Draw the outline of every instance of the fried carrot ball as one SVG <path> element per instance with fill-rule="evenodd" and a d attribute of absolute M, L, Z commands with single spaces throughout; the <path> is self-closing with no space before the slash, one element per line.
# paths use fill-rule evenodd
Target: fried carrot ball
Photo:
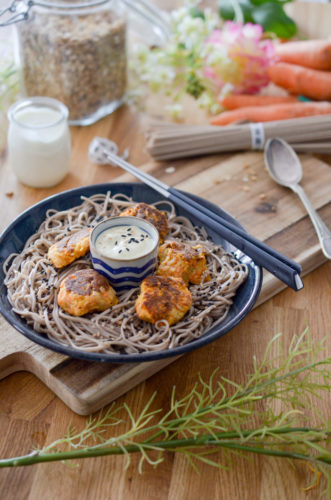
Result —
<path fill-rule="evenodd" d="M 58 241 L 49 248 L 48 253 L 48 257 L 52 263 L 56 268 L 61 268 L 66 266 L 71 263 L 75 260 L 85 255 L 89 251 L 90 245 L 89 241 L 89 237 L 91 230 L 90 228 L 85 228 Z"/>
<path fill-rule="evenodd" d="M 202 246 L 198 245 L 193 247 L 185 243 L 173 241 L 163 244 L 159 249 L 159 256 L 160 264 L 157 271 L 157 275 L 177 277 L 183 279 L 185 283 L 200 284 L 203 278 L 205 272 L 204 281 L 208 281 L 210 277 L 207 271 L 207 267 L 205 255 L 206 251 Z"/>
<path fill-rule="evenodd" d="M 60 287 L 57 300 L 60 307 L 65 311 L 74 316 L 82 316 L 88 313 L 99 311 L 103 311 L 118 303 L 118 300 L 115 292 L 105 277 L 93 269 L 82 269 L 71 274 L 62 281 Z"/>
<path fill-rule="evenodd" d="M 179 278 L 156 276 L 151 275 L 144 279 L 141 284 L 140 294 L 136 301 L 135 307 L 139 318 L 150 323 L 155 323 L 160 320 L 166 320 L 171 326 L 179 321 L 186 313 L 190 308 L 192 304 L 192 297 L 183 280 Z"/>
<path fill-rule="evenodd" d="M 145 203 L 140 203 L 135 206 L 127 209 L 119 215 L 124 216 L 134 216 L 143 219 L 145 219 L 150 222 L 158 229 L 161 241 L 163 241 L 169 229 L 167 216 L 165 211 L 161 211 L 154 207 Z"/>

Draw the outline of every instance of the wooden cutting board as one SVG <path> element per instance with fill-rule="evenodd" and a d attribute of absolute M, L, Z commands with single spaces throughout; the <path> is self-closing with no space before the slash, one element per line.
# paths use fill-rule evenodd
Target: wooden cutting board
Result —
<path fill-rule="evenodd" d="M 316 235 L 300 201 L 292 192 L 275 184 L 269 177 L 264 167 L 262 153 L 248 152 L 243 154 L 215 156 L 175 162 L 165 164 L 152 162 L 141 167 L 169 184 L 201 196 L 217 204 L 229 212 L 254 235 L 301 264 L 303 269 L 303 276 L 326 261 L 320 249 Z M 172 358 L 156 362 L 129 364 L 110 364 L 75 360 L 36 345 L 14 330 L 4 319 L 0 317 L 0 379 L 18 371 L 25 370 L 31 372 L 41 379 L 59 398 L 75 412 L 82 415 L 89 414 L 104 406 L 161 369 L 177 358 Z M 331 228 L 331 171 L 328 164 L 317 158 L 306 155 L 301 157 L 303 165 L 304 176 L 302 184 L 313 204 L 327 225 Z M 282 290 L 286 286 L 267 272 L 257 306 Z M 131 181 L 132 177 L 127 174 L 113 179 L 117 181 Z"/>

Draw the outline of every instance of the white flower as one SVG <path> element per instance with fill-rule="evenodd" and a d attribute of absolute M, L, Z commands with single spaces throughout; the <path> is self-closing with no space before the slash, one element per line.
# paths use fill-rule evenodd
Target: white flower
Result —
<path fill-rule="evenodd" d="M 172 67 L 160 65 L 156 65 L 150 64 L 144 68 L 144 72 L 140 70 L 139 80 L 148 84 L 152 90 L 157 91 L 169 85 L 171 85 L 176 75 L 175 71 Z"/>
<path fill-rule="evenodd" d="M 209 109 L 210 113 L 214 115 L 220 112 L 221 111 L 221 107 L 219 103 L 215 102 L 209 107 Z"/>
<path fill-rule="evenodd" d="M 172 83 L 176 75 L 176 73 L 173 68 L 169 67 L 159 66 L 161 67 L 157 68 L 158 78 L 164 82 L 165 84 L 169 84 Z"/>
<path fill-rule="evenodd" d="M 209 33 L 213 32 L 218 26 L 219 28 L 220 20 L 220 19 L 218 15 L 209 8 L 204 9 L 206 31 Z"/>
<path fill-rule="evenodd" d="M 177 25 L 177 35 L 178 41 L 183 43 L 190 49 L 197 44 L 202 42 L 206 36 L 205 25 L 203 19 L 199 18 L 200 17 L 194 18 L 188 16 L 183 19 L 183 21 Z"/>
<path fill-rule="evenodd" d="M 226 83 L 225 83 L 221 90 L 221 91 L 218 96 L 219 100 L 220 99 L 226 95 L 229 94 L 231 94 L 234 88 L 234 85 L 229 82 L 228 82 Z"/>
<path fill-rule="evenodd" d="M 208 110 L 209 112 L 213 114 L 218 114 L 216 113 L 220 112 L 221 108 L 219 104 L 212 95 L 207 93 L 203 93 L 199 98 L 198 100 L 198 104 L 200 108 Z"/>
<path fill-rule="evenodd" d="M 177 104 L 166 105 L 165 108 L 166 110 L 170 115 L 172 119 L 181 119 L 183 116 L 183 107 L 181 104 L 175 103 Z"/>
<path fill-rule="evenodd" d="M 146 63 L 149 58 L 150 52 L 147 46 L 143 44 L 134 43 L 132 48 L 132 52 L 135 59 L 139 61 L 140 65 Z"/>
<path fill-rule="evenodd" d="M 199 107 L 205 109 L 209 109 L 213 102 L 213 101 L 210 95 L 206 93 L 203 93 L 198 99 L 197 101 L 199 105 Z"/>
<path fill-rule="evenodd" d="M 180 8 L 175 10 L 171 12 L 170 17 L 171 17 L 171 21 L 175 24 L 177 24 L 181 22 L 185 19 L 185 17 L 189 15 L 189 13 L 186 7 L 182 7 Z"/>
<path fill-rule="evenodd" d="M 228 57 L 228 50 L 226 46 L 219 46 L 211 44 L 206 44 L 204 52 L 206 59 L 207 65 L 213 66 L 214 65 L 224 63 L 225 61 Z"/>
<path fill-rule="evenodd" d="M 167 44 L 167 54 L 171 55 L 175 55 L 177 53 L 178 49 L 178 42 L 177 42 L 174 40 L 170 40 Z"/>

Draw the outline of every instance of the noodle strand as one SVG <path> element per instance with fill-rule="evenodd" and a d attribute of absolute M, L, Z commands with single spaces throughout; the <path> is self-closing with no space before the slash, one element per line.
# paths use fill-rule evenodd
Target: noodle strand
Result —
<path fill-rule="evenodd" d="M 92 267 L 89 255 L 75 262 L 63 270 L 56 271 L 47 258 L 47 253 L 50 246 L 69 234 L 85 227 L 92 227 L 105 218 L 120 214 L 123 209 L 133 204 L 132 200 L 123 194 L 113 195 L 109 192 L 88 197 L 83 197 L 80 205 L 64 211 L 48 210 L 45 218 L 37 232 L 30 237 L 21 253 L 10 255 L 4 264 L 5 282 L 8 292 L 8 299 L 15 313 L 21 316 L 36 331 L 63 345 L 88 352 L 119 353 L 123 354 L 160 351 L 182 345 L 200 337 L 204 332 L 225 319 L 230 309 L 235 292 L 248 276 L 248 268 L 211 241 L 203 228 L 195 228 L 187 217 L 177 216 L 174 205 L 167 201 L 157 202 L 155 206 L 166 207 L 169 221 L 169 233 L 166 239 L 184 241 L 192 245 L 202 244 L 207 250 L 206 259 L 209 273 L 212 279 L 199 285 L 190 286 L 193 300 L 193 306 L 183 319 L 171 327 L 164 319 L 153 325 L 139 319 L 135 310 L 135 302 L 139 293 L 138 287 L 118 294 L 118 304 L 103 312 L 90 314 L 83 317 L 74 317 L 64 312 L 57 304 L 57 290 L 62 280 L 68 275 L 78 270 Z"/>

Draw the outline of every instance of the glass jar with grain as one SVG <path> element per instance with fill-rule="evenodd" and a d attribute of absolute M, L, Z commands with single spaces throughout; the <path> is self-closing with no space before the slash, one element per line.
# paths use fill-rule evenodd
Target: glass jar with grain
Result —
<path fill-rule="evenodd" d="M 33 4 L 25 21 L 16 25 L 22 87 L 23 93 L 27 96 L 45 96 L 57 99 L 69 108 L 69 124 L 74 125 L 89 125 L 118 108 L 123 102 L 126 89 L 127 76 L 126 27 L 125 15 L 121 3 L 114 0 L 52 0 L 42 1 Z"/>

